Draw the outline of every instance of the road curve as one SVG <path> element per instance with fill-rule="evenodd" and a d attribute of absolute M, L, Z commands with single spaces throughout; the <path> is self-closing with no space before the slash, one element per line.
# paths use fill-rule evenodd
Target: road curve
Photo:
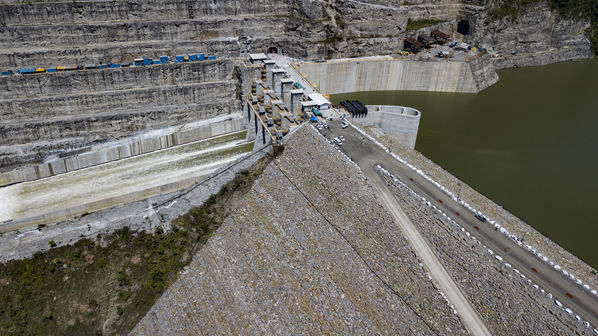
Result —
<path fill-rule="evenodd" d="M 496 255 L 500 257 L 521 275 L 530 280 L 544 290 L 546 295 L 550 294 L 553 300 L 557 300 L 564 306 L 560 309 L 569 308 L 573 311 L 572 316 L 579 315 L 582 321 L 590 322 L 592 328 L 598 328 L 598 296 L 594 295 L 545 262 L 513 240 L 500 232 L 487 222 L 483 223 L 474 217 L 474 214 L 460 203 L 455 201 L 433 184 L 417 173 L 391 156 L 371 141 L 365 138 L 352 127 L 341 129 L 339 120 L 329 122 L 332 131 L 320 131 L 323 135 L 329 139 L 342 134 L 346 139 L 340 149 L 360 166 L 368 178 L 375 178 L 376 174 L 373 170 L 373 165 L 378 164 L 390 172 L 403 183 L 415 192 L 429 201 L 439 209 L 448 215 Z M 555 304 L 555 308 L 560 308 Z"/>
<path fill-rule="evenodd" d="M 492 335 L 489 331 L 481 318 L 460 290 L 457 285 L 440 262 L 430 247 L 425 239 L 419 232 L 415 226 L 403 211 L 399 204 L 390 191 L 387 184 L 379 175 L 374 172 L 373 176 L 369 174 L 372 178 L 370 180 L 382 202 L 382 205 L 388 209 L 394 218 L 396 223 L 404 234 L 422 261 L 427 267 L 430 274 L 439 288 L 446 296 L 458 313 L 465 325 L 472 335 Z"/>

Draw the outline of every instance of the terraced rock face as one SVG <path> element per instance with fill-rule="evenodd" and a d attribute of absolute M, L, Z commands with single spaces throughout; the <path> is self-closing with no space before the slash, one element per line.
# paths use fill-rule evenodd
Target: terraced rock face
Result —
<path fill-rule="evenodd" d="M 429 279 L 409 245 L 388 213 L 377 202 L 372 190 L 359 170 L 347 159 L 337 152 L 309 127 L 304 127 L 291 136 L 282 155 L 266 169 L 254 186 L 180 277 L 159 300 L 133 331 L 133 335 L 211 334 L 442 334 L 451 335 L 466 334 L 464 327 Z"/>
<path fill-rule="evenodd" d="M 129 136 L 133 133 L 205 119 L 237 111 L 239 107 L 236 91 L 237 79 L 233 77 L 234 64 L 229 59 L 157 66 L 52 73 L 27 76 L 0 76 L 0 87 L 4 88 L 0 94 L 0 157 L 0 168 L 40 160 L 49 155 L 69 149 L 84 147 L 92 143 Z"/>
<path fill-rule="evenodd" d="M 162 55 L 194 53 L 206 53 L 219 56 L 239 56 L 238 36 L 260 36 L 266 27 L 270 28 L 268 37 L 281 37 L 284 33 L 284 17 L 287 12 L 287 4 L 283 1 L 197 1 L 193 2 L 172 0 L 164 2 L 142 1 L 59 2 L 10 4 L 0 7 L 0 68 L 23 66 L 57 66 L 71 63 L 130 62 L 136 57 L 150 57 L 154 59 Z"/>
<path fill-rule="evenodd" d="M 508 61 L 501 61 L 500 66 L 538 64 L 538 60 L 523 60 L 509 56 L 512 50 L 531 54 L 551 51 L 552 57 L 546 56 L 544 63 L 578 57 L 590 57 L 591 53 L 584 31 L 590 23 L 569 21 L 550 11 L 545 4 L 526 7 L 516 21 L 512 22 L 510 17 L 491 23 L 487 15 L 488 10 L 497 6 L 499 1 L 475 0 L 432 1 L 370 0 L 357 1 L 351 0 L 215 1 L 204 0 L 191 2 L 176 0 L 161 2 L 144 1 L 52 2 L 25 3 L 19 0 L 2 0 L 0 8 L 0 68 L 27 66 L 55 66 L 73 63 L 130 62 L 136 57 L 157 57 L 164 55 L 204 52 L 221 57 L 236 57 L 247 51 L 265 51 L 270 47 L 275 47 L 294 56 L 309 58 L 360 56 L 395 52 L 403 47 L 403 38 L 421 32 L 416 30 L 408 31 L 408 20 L 416 21 L 435 20 L 443 22 L 420 31 L 427 34 L 434 28 L 440 28 L 450 34 L 457 31 L 457 21 L 466 20 L 470 27 L 467 36 L 472 42 L 505 54 Z"/>
<path fill-rule="evenodd" d="M 163 55 L 171 56 L 200 53 L 217 56 L 218 60 L 236 58 L 249 52 L 279 51 L 296 57 L 314 59 L 394 53 L 403 47 L 403 38 L 438 28 L 449 33 L 455 31 L 458 19 L 470 22 L 469 41 L 491 48 L 502 56 L 492 60 L 499 67 L 543 64 L 566 59 L 591 57 L 590 47 L 583 32 L 590 23 L 568 21 L 553 13 L 543 4 L 538 11 L 525 9 L 514 24 L 509 18 L 489 23 L 487 10 L 495 5 L 495 1 L 475 0 L 453 0 L 440 2 L 429 0 L 351 0 L 215 1 L 207 0 L 125 1 L 71 2 L 0 0 L 0 70 L 14 70 L 21 67 L 54 67 L 74 64 L 131 62 L 138 57 L 156 59 Z M 231 61 L 219 65 L 183 66 L 170 65 L 144 68 L 20 76 L 4 76 L 0 78 L 0 138 L 4 146 L 0 148 L 0 167 L 29 163 L 68 148 L 75 149 L 97 142 L 157 127 L 175 125 L 235 110 L 243 88 L 236 76 Z M 419 29 L 409 28 L 408 21 L 435 20 L 435 25 Z M 511 51 L 520 51 L 517 57 L 510 55 Z"/>

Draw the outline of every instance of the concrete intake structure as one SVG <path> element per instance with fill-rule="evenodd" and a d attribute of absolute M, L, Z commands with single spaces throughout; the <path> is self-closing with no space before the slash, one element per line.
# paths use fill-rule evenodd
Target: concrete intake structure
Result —
<path fill-rule="evenodd" d="M 415 147 L 421 114 L 418 110 L 408 107 L 384 105 L 376 105 L 372 106 L 367 106 L 368 112 L 366 118 L 355 118 L 352 120 L 367 126 L 373 125 L 385 131 L 387 135 L 395 139 L 402 145 L 410 149 L 414 149 Z"/>

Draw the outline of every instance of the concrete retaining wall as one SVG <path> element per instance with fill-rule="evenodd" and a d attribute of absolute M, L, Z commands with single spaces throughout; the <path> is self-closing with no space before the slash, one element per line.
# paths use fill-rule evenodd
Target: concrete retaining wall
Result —
<path fill-rule="evenodd" d="M 113 145 L 105 144 L 98 148 L 89 147 L 83 152 L 76 155 L 50 160 L 41 164 L 22 167 L 0 174 L 0 186 L 43 178 L 92 166 L 159 150 L 215 136 L 242 130 L 245 126 L 240 113 L 229 115 L 225 115 L 198 123 L 171 128 L 163 131 L 151 131 L 149 135 L 139 135 L 136 139 L 126 140 L 121 140 Z M 155 137 L 150 134 L 157 134 Z"/>
<path fill-rule="evenodd" d="M 389 136 L 395 139 L 403 146 L 410 149 L 414 149 L 415 147 L 421 114 L 418 110 L 412 108 L 399 106 L 377 105 L 367 106 L 368 112 L 367 117 L 361 118 L 354 118 L 353 121 L 368 126 L 372 125 L 381 129 Z"/>
<path fill-rule="evenodd" d="M 320 92 L 327 94 L 333 94 L 349 92 L 391 90 L 437 91 L 450 92 L 479 92 L 469 63 L 454 61 L 419 61 L 376 58 L 377 59 L 367 58 L 365 59 L 353 59 L 332 61 L 320 63 L 302 63 L 297 65 L 299 70 L 312 84 L 316 85 Z"/>

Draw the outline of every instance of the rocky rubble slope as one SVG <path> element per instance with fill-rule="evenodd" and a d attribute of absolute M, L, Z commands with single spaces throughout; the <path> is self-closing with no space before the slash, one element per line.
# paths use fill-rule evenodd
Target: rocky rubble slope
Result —
<path fill-rule="evenodd" d="M 132 335 L 203 334 L 436 334 L 454 335 L 467 333 L 461 322 L 429 279 L 414 253 L 386 210 L 379 205 L 363 174 L 347 159 L 337 152 L 309 127 L 303 127 L 293 134 L 284 151 L 264 172 L 251 190 L 183 273 L 135 328 Z"/>
<path fill-rule="evenodd" d="M 534 335 L 540 332 L 545 335 L 584 334 L 591 331 L 580 322 L 575 320 L 562 309 L 558 309 L 552 301 L 513 271 L 487 253 L 485 248 L 459 230 L 446 219 L 437 213 L 408 188 L 386 176 L 387 183 L 391 186 L 393 193 L 407 214 L 418 227 L 423 236 L 428 240 L 446 269 L 456 281 L 461 290 L 483 319 L 493 335 Z"/>
<path fill-rule="evenodd" d="M 414 150 L 407 150 L 393 143 L 391 147 L 392 151 L 398 154 L 418 168 L 426 172 L 426 174 L 459 196 L 473 207 L 486 214 L 517 237 L 525 237 L 526 243 L 532 246 L 550 260 L 559 265 L 593 288 L 598 288 L 598 279 L 593 268 L 586 263 L 557 244 L 497 204 L 466 184 L 420 153 Z M 388 138 L 382 135 L 381 139 L 385 144 L 389 143 Z"/>

